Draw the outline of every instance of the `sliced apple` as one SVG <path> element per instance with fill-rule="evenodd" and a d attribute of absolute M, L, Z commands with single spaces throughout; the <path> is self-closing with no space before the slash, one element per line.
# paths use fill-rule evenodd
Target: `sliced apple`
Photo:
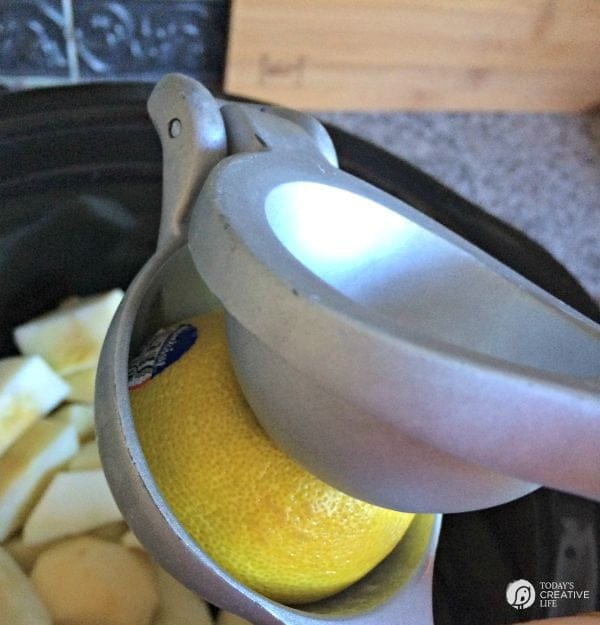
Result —
<path fill-rule="evenodd" d="M 67 297 L 59 303 L 58 308 L 60 309 L 64 309 L 73 307 L 81 303 L 82 297 L 74 295 Z"/>
<path fill-rule="evenodd" d="M 126 522 L 124 520 L 113 522 L 101 526 L 89 532 L 89 535 L 109 541 L 123 543 L 123 539 L 128 530 Z"/>
<path fill-rule="evenodd" d="M 17 535 L 3 545 L 6 550 L 17 563 L 25 573 L 29 574 L 33 568 L 36 560 L 39 555 L 52 544 L 30 545 L 23 544 L 22 535 Z"/>
<path fill-rule="evenodd" d="M 31 582 L 19 566 L 7 552 L 0 547 L 0 625 L 52 625 L 50 614 L 40 599 Z"/>
<path fill-rule="evenodd" d="M 45 551 L 62 540 L 65 539 L 59 539 L 46 543 L 37 544 L 33 545 L 25 544 L 20 533 L 4 543 L 4 547 L 25 573 L 29 574 L 32 570 L 38 557 Z M 125 521 L 117 521 L 99 527 L 88 533 L 88 535 L 112 542 L 120 542 L 124 544 L 123 538 L 127 531 L 127 527 Z"/>
<path fill-rule="evenodd" d="M 0 542 L 19 529 L 40 494 L 49 482 L 53 473 L 67 462 L 77 452 L 79 445 L 77 434 L 74 427 L 65 422 L 51 419 L 45 419 L 34 423 L 0 458 Z"/>
<path fill-rule="evenodd" d="M 155 572 L 152 567 L 129 550 L 117 544 L 90 537 L 79 537 L 64 541 L 48 549 L 38 558 L 32 573 L 32 580 L 41 598 L 47 606 L 54 622 L 58 624 L 149 625 L 158 605 L 158 592 Z"/>
<path fill-rule="evenodd" d="M 92 367 L 77 371 L 64 375 L 64 380 L 68 385 L 70 390 L 67 399 L 72 402 L 76 402 L 86 404 L 94 404 L 96 368 Z"/>
<path fill-rule="evenodd" d="M 252 623 L 232 613 L 222 610 L 218 614 L 216 621 L 216 625 L 252 625 Z"/>
<path fill-rule="evenodd" d="M 62 419 L 74 426 L 81 442 L 85 441 L 94 436 L 94 411 L 92 406 L 78 403 L 71 403 L 62 406 L 50 415 L 54 419 Z"/>
<path fill-rule="evenodd" d="M 96 470 L 72 472 L 62 472 L 55 475 L 50 484 L 28 517 L 23 529 L 23 543 L 30 545 L 38 544 L 64 537 L 84 533 L 109 523 L 121 520 L 122 516 L 114 500 L 103 472 L 100 468 Z"/>
<path fill-rule="evenodd" d="M 98 447 L 97 441 L 93 440 L 83 445 L 79 451 L 70 461 L 68 465 L 69 470 L 74 471 L 79 471 L 101 469 L 102 467 Z"/>
<path fill-rule="evenodd" d="M 121 539 L 121 544 L 129 548 L 137 549 L 141 550 L 145 550 L 145 549 L 133 532 L 131 530 L 127 530 Z"/>
<path fill-rule="evenodd" d="M 70 387 L 38 356 L 27 357 L 17 356 L 0 359 L 0 455 L 30 426 L 38 419 L 48 413 L 67 397 Z"/>
<path fill-rule="evenodd" d="M 208 605 L 204 601 L 161 568 L 157 567 L 160 609 L 152 625 L 213 625 L 213 620 Z"/>
<path fill-rule="evenodd" d="M 101 347 L 111 320 L 123 296 L 123 292 L 119 288 L 106 293 L 79 299 L 19 326 L 14 331 L 14 339 L 21 352 L 28 355 L 37 354 L 42 355 L 56 371 L 64 375 L 83 369 L 96 367 Z"/>

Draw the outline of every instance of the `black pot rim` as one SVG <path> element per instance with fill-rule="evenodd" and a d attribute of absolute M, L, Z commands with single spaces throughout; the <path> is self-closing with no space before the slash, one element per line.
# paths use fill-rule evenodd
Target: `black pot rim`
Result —
<path fill-rule="evenodd" d="M 5 162 L 4 170 L 0 169 L 0 197 L 18 193 L 20 188 L 72 185 L 103 173 L 112 178 L 122 176 L 160 176 L 160 147 L 146 112 L 146 101 L 153 85 L 148 82 L 104 82 L 41 88 L 0 95 L 0 163 Z M 337 148 L 341 168 L 400 198 L 447 226 L 588 317 L 600 323 L 600 308 L 569 272 L 547 251 L 524 234 L 470 202 L 424 172 L 373 144 L 331 125 L 325 124 Z M 88 141 L 92 147 L 111 140 L 115 147 L 115 161 L 108 158 L 102 150 L 75 150 L 74 161 L 65 162 L 65 157 L 77 143 Z M 54 160 L 48 157 L 48 146 L 59 145 L 54 151 Z M 14 159 L 15 152 L 30 158 Z M 34 157 L 44 153 L 43 159 Z"/>

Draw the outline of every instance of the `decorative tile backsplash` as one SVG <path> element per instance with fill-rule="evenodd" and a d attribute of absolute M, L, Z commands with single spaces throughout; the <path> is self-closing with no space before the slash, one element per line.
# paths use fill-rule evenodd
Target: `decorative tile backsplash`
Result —
<path fill-rule="evenodd" d="M 66 24 L 61 0 L 42 0 L 34 1 L 20 0 L 9 2 L 0 0 L 0 71 L 1 75 L 26 76 L 41 74 L 57 77 L 69 77 L 69 72 L 66 39 L 64 35 Z"/>
<path fill-rule="evenodd" d="M 212 86 L 220 86 L 222 79 L 228 27 L 228 1 L 222 0 L 0 0 L 0 84 L 14 88 L 56 83 L 104 80 L 155 80 L 167 71 L 179 71 L 192 75 Z"/>

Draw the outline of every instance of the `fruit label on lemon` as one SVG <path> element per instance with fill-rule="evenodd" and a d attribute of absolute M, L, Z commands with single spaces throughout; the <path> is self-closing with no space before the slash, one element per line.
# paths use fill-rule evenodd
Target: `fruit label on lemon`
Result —
<path fill-rule="evenodd" d="M 196 342 L 198 334 L 197 328 L 189 324 L 178 324 L 158 331 L 144 347 L 141 352 L 130 364 L 128 375 L 128 385 L 130 390 L 138 388 L 159 374 L 183 356 Z"/>

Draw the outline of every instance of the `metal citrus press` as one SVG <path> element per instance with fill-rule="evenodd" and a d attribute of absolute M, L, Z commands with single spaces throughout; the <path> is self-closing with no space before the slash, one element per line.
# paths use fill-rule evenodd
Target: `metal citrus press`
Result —
<path fill-rule="evenodd" d="M 157 251 L 133 281 L 112 324 L 103 349 L 96 388 L 97 429 L 103 463 L 113 493 L 131 527 L 166 570 L 209 601 L 261 625 L 329 623 L 430 625 L 431 616 L 431 577 L 441 513 L 478 509 L 506 502 L 544 485 L 600 500 L 600 327 L 462 238 L 400 200 L 338 169 L 334 147 L 324 128 L 311 116 L 281 108 L 218 101 L 195 80 L 173 73 L 160 80 L 149 99 L 149 112 L 163 145 L 163 206 Z M 394 552 L 367 577 L 333 598 L 296 608 L 278 604 L 242 585 L 215 564 L 189 536 L 170 511 L 153 480 L 136 435 L 128 400 L 127 369 L 140 344 L 162 326 L 218 306 L 225 307 L 230 355 L 244 393 L 265 430 L 290 455 L 323 480 L 359 498 L 388 507 L 432 514 L 419 514 Z"/>

